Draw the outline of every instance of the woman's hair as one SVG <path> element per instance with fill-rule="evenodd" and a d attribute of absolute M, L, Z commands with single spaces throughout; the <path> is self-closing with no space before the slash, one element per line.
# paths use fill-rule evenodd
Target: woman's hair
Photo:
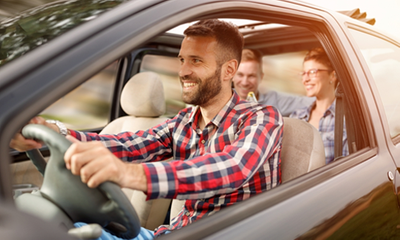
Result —
<path fill-rule="evenodd" d="M 323 48 L 317 47 L 319 48 L 315 48 L 309 51 L 306 55 L 303 62 L 310 61 L 308 60 L 313 60 L 328 67 L 330 71 L 332 71 L 334 70 L 332 65 L 326 53 Z"/>

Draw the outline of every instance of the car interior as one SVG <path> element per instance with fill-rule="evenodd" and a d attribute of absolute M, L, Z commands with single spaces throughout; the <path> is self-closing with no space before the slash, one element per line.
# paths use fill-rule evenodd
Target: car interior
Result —
<path fill-rule="evenodd" d="M 176 59 L 183 36 L 169 31 L 156 36 L 141 47 L 114 61 L 67 95 L 61 98 L 39 114 L 46 118 L 63 121 L 69 128 L 106 134 L 112 134 L 124 131 L 135 131 L 147 129 L 173 117 L 178 111 L 186 106 L 180 96 L 180 85 L 178 77 L 179 61 Z M 358 117 L 359 112 L 350 110 L 357 109 L 357 94 L 351 95 L 354 91 L 346 71 L 341 71 L 339 61 L 332 53 L 332 47 L 324 37 L 322 27 L 313 27 L 309 24 L 303 25 L 292 19 L 287 20 L 271 17 L 270 21 L 253 19 L 250 23 L 239 26 L 245 38 L 245 47 L 260 50 L 263 55 L 263 67 L 265 75 L 260 87 L 297 95 L 304 95 L 305 91 L 298 74 L 302 68 L 302 61 L 306 52 L 315 47 L 322 47 L 328 50 L 329 55 L 337 68 L 341 81 L 341 87 L 338 91 L 338 95 L 342 100 L 342 104 L 337 107 L 342 111 L 342 121 L 346 121 L 346 127 L 351 145 L 350 156 L 370 146 L 365 137 L 365 127 Z M 307 122 L 286 117 L 284 120 L 285 128 L 282 147 L 282 186 L 318 169 L 322 171 L 330 167 L 326 166 L 323 143 L 318 131 Z M 147 201 L 144 193 L 127 189 L 122 189 L 135 210 L 142 227 L 153 229 L 161 224 L 165 224 L 181 210 L 184 201 L 165 199 Z M 42 176 L 25 154 L 15 151 L 11 151 L 14 162 L 11 166 L 14 183 L 14 197 L 17 199 L 24 194 L 41 190 L 46 178 Z M 346 161 L 346 156 L 342 156 L 338 150 L 333 166 L 339 161 Z M 50 152 L 48 146 L 40 149 L 47 162 Z M 64 211 L 54 210 L 53 215 Z M 349 109 L 350 101 L 355 106 Z M 57 218 L 62 222 L 66 218 Z M 29 212 L 29 207 L 23 208 Z"/>

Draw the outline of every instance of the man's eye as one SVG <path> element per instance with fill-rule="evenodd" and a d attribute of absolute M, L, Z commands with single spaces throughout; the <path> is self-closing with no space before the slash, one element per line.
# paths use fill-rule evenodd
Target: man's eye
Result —
<path fill-rule="evenodd" d="M 314 74 L 318 71 L 316 70 L 311 70 L 310 69 L 309 74 Z"/>
<path fill-rule="evenodd" d="M 193 59 L 193 63 L 199 63 L 202 62 L 198 59 Z"/>

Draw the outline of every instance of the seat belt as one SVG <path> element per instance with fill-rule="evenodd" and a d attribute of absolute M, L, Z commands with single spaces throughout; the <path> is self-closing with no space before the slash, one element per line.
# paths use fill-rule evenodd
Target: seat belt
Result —
<path fill-rule="evenodd" d="M 344 91 L 339 81 L 335 94 L 336 100 L 335 115 L 335 119 L 334 140 L 334 159 L 336 159 L 341 156 L 342 156 L 343 150 L 343 139 L 344 117 L 344 103 L 343 101 Z"/>

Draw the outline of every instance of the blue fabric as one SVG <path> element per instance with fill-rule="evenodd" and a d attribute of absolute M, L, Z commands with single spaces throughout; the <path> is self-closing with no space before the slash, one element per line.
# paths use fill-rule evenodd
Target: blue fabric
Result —
<path fill-rule="evenodd" d="M 154 239 L 154 231 L 149 230 L 142 227 L 141 228 L 140 232 L 137 237 L 136 237 L 131 240 L 150 240 Z M 111 234 L 103 229 L 102 231 L 102 235 L 98 238 L 95 240 L 122 240 L 122 238 L 117 237 Z M 74 224 L 77 228 L 82 226 L 87 225 L 86 223 L 78 222 Z"/>
<path fill-rule="evenodd" d="M 319 122 L 319 128 L 318 130 L 321 135 L 324 144 L 326 160 L 326 165 L 334 160 L 334 141 L 335 117 L 336 99 L 326 111 L 322 117 Z M 311 110 L 315 107 L 315 102 L 308 107 L 297 110 L 290 115 L 290 117 L 300 119 L 304 121 L 308 122 L 311 116 Z M 343 130 L 343 143 L 342 156 L 346 156 L 349 155 L 347 140 L 347 136 L 346 127 L 344 121 Z"/>

